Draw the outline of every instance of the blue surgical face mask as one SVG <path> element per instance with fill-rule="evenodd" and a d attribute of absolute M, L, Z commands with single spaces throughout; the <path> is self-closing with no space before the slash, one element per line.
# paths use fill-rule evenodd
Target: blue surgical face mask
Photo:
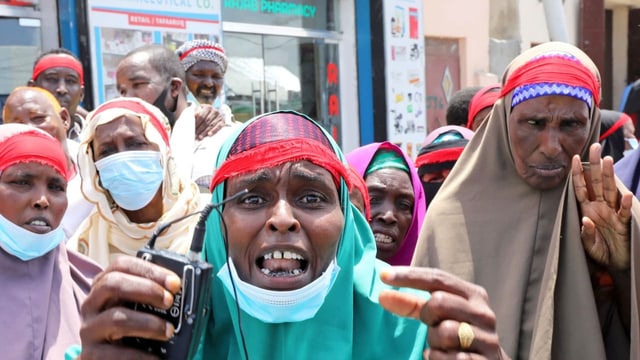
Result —
<path fill-rule="evenodd" d="M 24 261 L 28 261 L 46 254 L 60 244 L 66 236 L 61 226 L 45 234 L 38 234 L 27 230 L 17 225 L 0 215 L 0 247 L 10 254 Z"/>
<path fill-rule="evenodd" d="M 110 194 L 116 203 L 123 209 L 132 211 L 141 209 L 148 204 L 156 194 L 163 180 L 164 171 L 160 159 L 160 152 L 156 151 L 125 151 L 114 154 L 95 162 L 96 169 L 98 170 L 101 184 Z"/>
<path fill-rule="evenodd" d="M 625 140 L 629 145 L 631 148 L 632 149 L 624 150 L 623 152 L 623 156 L 626 156 L 638 147 L 638 140 L 635 138 L 625 138 Z"/>
<path fill-rule="evenodd" d="M 230 257 L 227 262 L 220 270 L 217 275 L 230 295 L 235 298 L 230 276 L 233 276 L 238 296 L 237 300 L 241 309 L 251 316 L 266 323 L 274 323 L 297 322 L 313 318 L 324 302 L 326 296 L 334 284 L 340 269 L 335 260 L 330 263 L 326 270 L 320 277 L 309 284 L 299 289 L 287 291 L 277 291 L 263 289 L 242 281 L 239 277 Z"/>

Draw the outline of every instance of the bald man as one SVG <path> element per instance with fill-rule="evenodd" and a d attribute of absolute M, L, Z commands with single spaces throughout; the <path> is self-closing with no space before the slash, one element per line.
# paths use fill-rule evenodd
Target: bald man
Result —
<path fill-rule="evenodd" d="M 20 123 L 36 127 L 48 133 L 60 141 L 68 157 L 68 165 L 72 177 L 69 181 L 67 187 L 68 207 L 61 224 L 67 238 L 71 237 L 83 219 L 89 215 L 94 205 L 87 201 L 82 194 L 80 189 L 81 181 L 77 169 L 77 161 L 78 143 L 67 139 L 67 131 L 71 123 L 69 111 L 60 105 L 56 98 L 48 90 L 38 87 L 17 87 L 9 94 L 2 112 L 4 123 Z"/>

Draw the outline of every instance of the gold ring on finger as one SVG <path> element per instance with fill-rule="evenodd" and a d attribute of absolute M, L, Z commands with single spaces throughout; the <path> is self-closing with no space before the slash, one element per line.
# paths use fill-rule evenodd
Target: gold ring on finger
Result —
<path fill-rule="evenodd" d="M 458 336 L 460 344 L 461 349 L 466 350 L 470 348 L 474 340 L 475 336 L 472 328 L 470 324 L 466 322 L 461 322 L 458 329 Z"/>

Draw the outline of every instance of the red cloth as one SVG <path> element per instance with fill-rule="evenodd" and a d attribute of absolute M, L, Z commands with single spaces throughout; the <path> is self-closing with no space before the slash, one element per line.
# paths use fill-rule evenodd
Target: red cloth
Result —
<path fill-rule="evenodd" d="M 52 68 L 59 67 L 63 67 L 71 69 L 77 72 L 79 77 L 80 83 L 82 85 L 84 85 L 83 71 L 81 63 L 70 56 L 45 56 L 36 64 L 33 70 L 32 76 L 32 80 L 35 81 L 38 76 L 44 71 Z"/>
<path fill-rule="evenodd" d="M 170 144 L 169 139 L 169 135 L 166 130 L 161 121 L 150 111 L 143 105 L 139 103 L 131 101 L 127 99 L 120 100 L 114 100 L 104 104 L 98 107 L 95 112 L 91 118 L 96 118 L 100 113 L 113 108 L 126 109 L 138 114 L 144 114 L 150 116 L 151 124 L 157 129 L 165 143 L 168 147 Z"/>
<path fill-rule="evenodd" d="M 478 113 L 482 110 L 488 107 L 492 107 L 495 102 L 500 96 L 500 84 L 492 84 L 485 87 L 480 90 L 474 95 L 470 101 L 469 106 L 467 128 L 472 129 L 473 120 Z"/>
<path fill-rule="evenodd" d="M 599 106 L 600 96 L 600 81 L 587 67 L 583 65 L 577 60 L 559 56 L 545 56 L 531 61 L 517 68 L 509 76 L 500 93 L 500 97 L 504 96 L 520 86 L 541 83 L 548 83 L 551 78 L 553 82 L 560 83 L 572 86 L 579 86 L 588 89 L 592 94 L 594 98 L 595 106 Z"/>
<path fill-rule="evenodd" d="M 219 184 L 229 178 L 248 173 L 261 169 L 273 167 L 289 162 L 306 160 L 324 168 L 330 172 L 337 187 L 339 187 L 341 178 L 345 180 L 349 189 L 351 189 L 351 183 L 345 166 L 330 150 L 316 140 L 298 138 L 296 139 L 284 139 L 263 144 L 235 154 L 228 157 L 215 173 L 210 186 L 211 192 Z"/>
<path fill-rule="evenodd" d="M 620 116 L 613 125 L 604 133 L 600 135 L 599 140 L 600 141 L 604 140 L 605 139 L 621 127 L 627 122 L 632 120 L 632 118 L 628 115 L 622 112 Z"/>
<path fill-rule="evenodd" d="M 58 140 L 47 134 L 39 131 L 26 131 L 10 137 L 0 143 L 0 171 L 3 171 L 9 167 L 18 163 L 35 162 L 50 166 L 68 180 L 70 174 L 67 167 L 68 159 L 61 145 Z"/>

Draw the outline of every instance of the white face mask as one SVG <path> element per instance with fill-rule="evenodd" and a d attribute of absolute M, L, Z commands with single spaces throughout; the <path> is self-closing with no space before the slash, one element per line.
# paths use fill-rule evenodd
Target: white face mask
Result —
<path fill-rule="evenodd" d="M 234 297 L 234 292 L 230 277 L 232 276 L 236 286 L 238 303 L 241 309 L 253 317 L 267 323 L 299 322 L 314 317 L 324 302 L 326 296 L 334 284 L 340 269 L 335 260 L 330 263 L 324 273 L 315 280 L 302 288 L 288 291 L 277 291 L 263 289 L 241 280 L 230 257 L 227 262 L 216 275 L 223 283 L 229 294 Z"/>
<path fill-rule="evenodd" d="M 61 243 L 65 235 L 61 226 L 45 234 L 40 234 L 29 231 L 17 225 L 0 215 L 0 247 L 10 254 L 24 261 L 28 261 L 46 254 Z"/>
<path fill-rule="evenodd" d="M 626 156 L 638 147 L 638 140 L 635 138 L 625 138 L 625 140 L 629 145 L 631 149 L 625 150 L 623 152 L 623 156 Z"/>

